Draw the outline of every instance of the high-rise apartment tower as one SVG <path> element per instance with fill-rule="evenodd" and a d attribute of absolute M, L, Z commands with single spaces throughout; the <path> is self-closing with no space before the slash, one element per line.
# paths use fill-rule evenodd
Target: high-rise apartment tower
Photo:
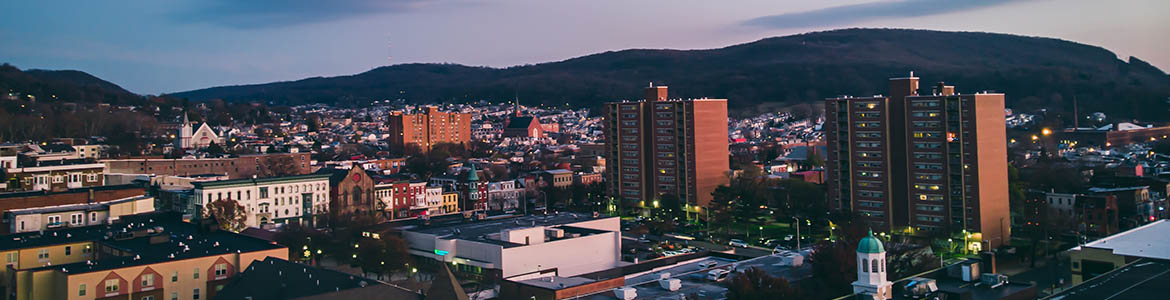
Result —
<path fill-rule="evenodd" d="M 999 93 L 956 94 L 953 87 L 939 83 L 933 87 L 930 94 L 919 94 L 919 77 L 890 78 L 890 96 L 856 97 L 843 96 L 826 100 L 825 137 L 828 150 L 826 172 L 831 207 L 852 212 L 875 230 L 917 234 L 940 232 L 965 234 L 970 242 L 978 243 L 967 247 L 998 247 L 1011 238 L 1007 188 L 1006 132 L 1004 117 L 1004 95 Z"/>
<path fill-rule="evenodd" d="M 684 202 L 694 212 L 709 203 L 715 188 L 728 183 L 729 161 L 727 99 L 699 99 L 673 100 L 668 98 L 667 86 L 651 86 L 645 89 L 646 94 L 644 100 L 605 103 L 603 115 L 606 140 L 606 182 L 610 195 L 626 206 L 652 207 L 657 199 L 671 194 Z"/>

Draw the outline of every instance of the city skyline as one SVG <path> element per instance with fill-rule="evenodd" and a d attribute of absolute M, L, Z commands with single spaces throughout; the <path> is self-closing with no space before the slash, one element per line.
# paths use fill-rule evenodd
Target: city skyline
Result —
<path fill-rule="evenodd" d="M 1164 51 L 1170 42 L 1158 38 L 1168 25 L 1157 13 L 1166 9 L 1163 3 L 1119 5 L 1089 1 L 991 1 L 975 4 L 922 0 L 898 1 L 836 1 L 817 3 L 750 1 L 732 7 L 703 3 L 616 2 L 548 3 L 515 0 L 489 3 L 478 1 L 399 1 L 377 4 L 349 1 L 321 5 L 310 2 L 273 3 L 265 2 L 134 3 L 57 5 L 42 3 L 9 3 L 5 10 L 25 12 L 1 21 L 0 37 L 19 42 L 0 45 L 0 58 L 22 68 L 83 70 L 141 94 L 167 93 L 217 86 L 295 80 L 310 77 L 356 74 L 379 66 L 417 62 L 432 62 L 499 67 L 556 61 L 583 55 L 633 48 L 708 49 L 749 42 L 768 37 L 853 27 L 882 27 L 995 32 L 1056 38 L 1103 47 L 1123 58 L 1134 55 L 1163 69 L 1170 67 L 1170 55 Z M 662 17 L 652 18 L 634 12 L 658 12 Z M 982 22 L 992 15 L 998 22 Z"/>

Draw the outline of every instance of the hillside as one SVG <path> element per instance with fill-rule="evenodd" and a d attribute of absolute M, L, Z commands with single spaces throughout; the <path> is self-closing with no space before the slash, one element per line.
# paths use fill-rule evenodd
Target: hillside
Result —
<path fill-rule="evenodd" d="M 0 91 L 7 92 L 11 91 L 34 96 L 38 99 L 50 99 L 55 95 L 59 100 L 71 102 L 94 103 L 129 104 L 140 103 L 144 98 L 128 91 L 117 85 L 80 71 L 68 70 L 55 71 L 34 69 L 23 71 L 16 67 L 8 64 L 2 64 L 0 68 Z"/>
<path fill-rule="evenodd" d="M 649 82 L 670 85 L 674 97 L 709 97 L 728 98 L 733 109 L 750 109 L 761 103 L 802 103 L 842 94 L 867 95 L 886 93 L 885 79 L 915 71 L 926 84 L 938 81 L 953 82 L 961 93 L 991 90 L 1007 93 L 1009 107 L 1068 110 L 1074 94 L 1087 111 L 1101 110 L 1113 116 L 1130 116 L 1145 120 L 1168 120 L 1170 76 L 1135 57 L 1124 61 L 1106 49 L 1055 39 L 988 33 L 890 29 L 848 29 L 770 38 L 749 43 L 708 50 L 628 50 L 602 53 L 555 62 L 504 68 L 471 67 L 447 64 L 407 64 L 382 67 L 354 75 L 252 85 L 218 87 L 173 94 L 193 100 L 213 99 L 274 101 L 279 103 L 342 102 L 402 98 L 412 102 L 487 100 L 506 100 L 518 92 L 525 103 L 569 104 L 595 107 L 601 102 L 640 97 L 640 88 Z"/>

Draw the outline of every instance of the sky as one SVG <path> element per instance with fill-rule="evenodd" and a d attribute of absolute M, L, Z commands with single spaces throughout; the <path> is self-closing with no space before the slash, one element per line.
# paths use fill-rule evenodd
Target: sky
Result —
<path fill-rule="evenodd" d="M 708 49 L 749 42 L 768 37 L 853 27 L 979 31 L 1050 37 L 1104 47 L 1124 58 L 1135 56 L 1166 71 L 1170 69 L 1170 1 L 1160 0 L 905 0 L 899 1 L 853 0 L 790 1 L 786 0 L 397 0 L 366 1 L 342 0 L 141 0 L 95 1 L 38 0 L 0 2 L 0 11 L 8 12 L 0 20 L 0 60 L 24 69 L 71 69 L 84 71 L 140 94 L 157 94 L 226 85 L 251 84 L 360 73 L 380 66 L 404 63 L 431 62 L 500 67 L 555 61 L 606 51 L 635 48 Z"/>

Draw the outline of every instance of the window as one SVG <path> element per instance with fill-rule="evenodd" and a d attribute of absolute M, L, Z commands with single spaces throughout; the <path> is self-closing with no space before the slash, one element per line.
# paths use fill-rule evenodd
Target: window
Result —
<path fill-rule="evenodd" d="M 935 100 L 931 100 L 933 101 L 913 101 L 912 103 L 912 107 L 935 107 L 939 106 L 939 101 Z"/>
<path fill-rule="evenodd" d="M 49 258 L 49 250 L 47 249 L 40 249 L 42 250 L 38 250 L 37 258 L 40 260 L 44 260 Z"/>
<path fill-rule="evenodd" d="M 171 295 L 171 300 L 178 300 L 178 293 L 176 292 L 172 292 Z"/>
<path fill-rule="evenodd" d="M 943 168 L 941 164 L 931 163 L 915 163 L 914 166 L 915 169 L 924 170 L 942 170 Z"/>
<path fill-rule="evenodd" d="M 912 112 L 911 116 L 914 117 L 937 117 L 941 115 L 940 112 L 936 111 L 914 111 L 916 112 Z"/>
<path fill-rule="evenodd" d="M 918 221 L 931 222 L 942 222 L 943 218 L 938 216 L 932 216 L 920 215 L 916 218 Z"/>
<path fill-rule="evenodd" d="M 78 292 L 78 296 L 85 296 L 87 292 L 87 288 L 86 284 L 80 284 L 79 287 Z"/>
<path fill-rule="evenodd" d="M 914 131 L 913 133 L 913 137 L 916 138 L 933 138 L 940 137 L 942 136 L 941 132 L 937 131 Z"/>
<path fill-rule="evenodd" d="M 877 106 L 877 102 L 855 102 L 854 104 L 855 108 L 862 108 L 873 109 Z"/>
<path fill-rule="evenodd" d="M 51 216 L 50 215 L 47 219 L 48 221 L 48 225 L 54 225 L 61 224 L 60 217 L 61 216 L 55 215 Z"/>
<path fill-rule="evenodd" d="M 83 248 L 82 253 L 84 254 L 88 254 L 93 251 L 92 250 L 91 245 L 87 245 Z"/>
<path fill-rule="evenodd" d="M 868 260 L 864 258 L 863 257 L 860 264 L 862 268 L 862 272 L 869 272 L 868 264 Z"/>
<path fill-rule="evenodd" d="M 154 300 L 154 296 L 152 295 L 147 295 L 149 296 L 144 296 L 141 298 L 139 299 L 144 300 Z"/>
<path fill-rule="evenodd" d="M 935 184 L 916 184 L 915 183 L 914 188 L 920 190 L 929 190 L 936 191 L 940 189 L 940 186 Z"/>
<path fill-rule="evenodd" d="M 877 118 L 875 117 L 880 117 L 880 112 L 872 111 L 870 112 L 858 112 L 855 114 L 859 117 L 872 117 Z"/>
<path fill-rule="evenodd" d="M 6 263 L 11 264 L 13 264 L 17 262 L 17 258 L 18 258 L 17 252 L 11 252 L 6 254 Z"/>
<path fill-rule="evenodd" d="M 859 128 L 875 128 L 880 127 L 880 122 L 855 122 L 855 126 Z"/>
<path fill-rule="evenodd" d="M 268 198 L 268 187 L 260 187 L 259 190 L 259 198 L 262 199 Z"/>
<path fill-rule="evenodd" d="M 200 278 L 199 277 L 199 268 L 194 268 L 193 274 L 193 278 L 196 279 Z"/>
<path fill-rule="evenodd" d="M 915 144 L 914 142 L 914 147 L 918 149 L 936 149 L 941 148 L 941 143 L 934 142 L 928 143 L 924 143 L 916 142 Z"/>
<path fill-rule="evenodd" d="M 923 180 L 940 180 L 942 179 L 942 175 L 938 174 L 916 174 L 914 179 Z"/>
<path fill-rule="evenodd" d="M 70 216 L 70 224 L 73 225 L 81 225 L 84 221 L 84 215 L 80 213 L 75 213 Z"/>
<path fill-rule="evenodd" d="M 938 121 L 913 121 L 912 124 L 914 127 L 925 128 L 937 128 L 941 126 L 941 123 Z"/>
<path fill-rule="evenodd" d="M 871 151 L 859 151 L 857 152 L 859 157 L 868 158 L 879 158 L 883 157 L 881 152 Z"/>
<path fill-rule="evenodd" d="M 913 155 L 915 159 L 941 159 L 942 157 L 941 153 L 918 152 L 917 152 L 916 151 Z"/>
<path fill-rule="evenodd" d="M 875 260 L 872 261 L 872 269 L 874 273 L 878 273 L 879 271 L 879 261 L 875 259 Z"/>
<path fill-rule="evenodd" d="M 64 250 L 65 255 L 67 256 L 71 255 L 71 246 L 66 246 Z"/>
<path fill-rule="evenodd" d="M 141 287 L 149 287 L 154 285 L 154 275 L 152 274 L 144 274 L 142 277 Z"/>
<path fill-rule="evenodd" d="M 938 205 L 916 205 L 917 209 L 921 211 L 926 211 L 939 212 L 943 210 L 943 207 Z"/>
<path fill-rule="evenodd" d="M 193 300 L 199 300 L 200 298 L 200 289 L 196 288 L 194 289 L 193 290 Z"/>
<path fill-rule="evenodd" d="M 178 280 L 178 276 L 179 276 L 177 271 L 173 271 L 172 276 L 171 275 L 172 282 L 177 282 Z"/>
<path fill-rule="evenodd" d="M 119 290 L 119 280 L 117 279 L 107 279 L 109 280 L 105 280 L 105 289 L 106 293 L 111 293 L 118 292 Z"/>

